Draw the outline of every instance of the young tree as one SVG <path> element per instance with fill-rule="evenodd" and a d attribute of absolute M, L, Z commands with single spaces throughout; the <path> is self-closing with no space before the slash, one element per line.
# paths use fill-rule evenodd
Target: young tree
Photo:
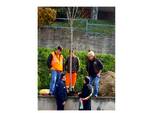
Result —
<path fill-rule="evenodd" d="M 71 53 L 72 54 L 72 53 L 73 47 L 72 49 L 73 43 L 73 23 L 76 17 L 78 11 L 78 7 L 68 7 L 67 10 L 67 17 L 69 21 L 70 26 L 70 30 L 71 38 L 70 36 L 71 42 L 70 49 Z M 71 55 L 70 58 L 70 74 L 71 86 L 72 88 L 72 55 Z M 71 90 L 72 90 L 72 89 L 71 88 Z"/>

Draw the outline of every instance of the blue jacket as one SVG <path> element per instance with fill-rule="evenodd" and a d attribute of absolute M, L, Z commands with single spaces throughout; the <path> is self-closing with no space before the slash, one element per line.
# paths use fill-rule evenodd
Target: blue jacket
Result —
<path fill-rule="evenodd" d="M 60 80 L 56 83 L 55 92 L 55 96 L 56 100 L 63 102 L 67 100 L 67 92 L 65 82 L 61 80 Z"/>

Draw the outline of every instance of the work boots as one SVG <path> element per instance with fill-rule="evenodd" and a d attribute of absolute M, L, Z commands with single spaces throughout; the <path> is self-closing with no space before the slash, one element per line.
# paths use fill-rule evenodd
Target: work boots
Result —
<path fill-rule="evenodd" d="M 72 89 L 71 87 L 70 96 L 74 96 L 75 92 L 73 87 Z"/>
<path fill-rule="evenodd" d="M 74 96 L 75 93 L 74 88 L 70 88 L 70 90 L 68 87 L 67 91 L 67 95 L 70 96 Z"/>

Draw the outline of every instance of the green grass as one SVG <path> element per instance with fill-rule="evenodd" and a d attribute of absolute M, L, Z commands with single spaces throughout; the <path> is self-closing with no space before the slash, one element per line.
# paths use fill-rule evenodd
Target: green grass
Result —
<path fill-rule="evenodd" d="M 87 21 L 91 24 L 104 24 L 115 25 L 114 21 L 110 20 L 94 20 L 90 19 Z"/>
<path fill-rule="evenodd" d="M 55 22 L 50 25 L 55 27 L 58 26 L 65 27 L 69 27 L 69 23 L 67 22 Z"/>
<path fill-rule="evenodd" d="M 115 33 L 115 28 L 114 27 L 106 26 L 89 26 L 88 31 L 88 32 L 99 33 L 105 35 L 111 36 L 114 31 Z"/>
<path fill-rule="evenodd" d="M 93 20 L 89 19 L 88 22 L 88 24 L 99 24 L 97 25 L 88 25 L 88 27 L 87 31 L 91 33 L 97 33 L 110 36 L 110 34 L 111 36 L 114 31 L 115 33 L 115 23 L 113 21 L 107 20 Z M 85 31 L 86 31 L 86 20 L 75 20 L 73 26 L 74 27 L 80 30 Z M 53 27 L 70 27 L 69 23 L 67 22 L 69 21 L 64 21 L 60 22 L 55 22 L 50 25 Z"/>

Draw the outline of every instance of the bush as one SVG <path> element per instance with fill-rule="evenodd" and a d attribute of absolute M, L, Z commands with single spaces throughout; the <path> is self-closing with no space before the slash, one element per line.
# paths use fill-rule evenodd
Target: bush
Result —
<path fill-rule="evenodd" d="M 56 10 L 52 8 L 48 8 L 44 7 L 46 8 L 39 7 L 38 10 L 38 25 L 39 27 L 45 25 L 49 25 L 55 21 L 56 17 Z"/>
<path fill-rule="evenodd" d="M 56 49 L 42 48 L 38 48 L 38 89 L 49 88 L 49 84 L 51 76 L 51 74 L 49 74 L 47 66 L 47 59 L 50 53 Z M 83 51 L 76 51 L 75 53 L 78 57 L 80 61 L 80 68 L 78 73 L 77 82 L 75 87 L 76 91 L 80 91 L 82 87 L 83 83 L 83 80 L 86 75 L 88 75 L 88 73 L 86 71 L 86 66 L 87 52 Z M 107 54 L 97 54 L 96 57 L 101 60 L 104 66 L 104 68 L 102 72 L 113 71 L 114 73 L 115 69 L 115 57 L 113 55 Z M 64 49 L 62 53 L 65 59 L 68 55 L 69 54 L 69 50 L 68 49 Z"/>

